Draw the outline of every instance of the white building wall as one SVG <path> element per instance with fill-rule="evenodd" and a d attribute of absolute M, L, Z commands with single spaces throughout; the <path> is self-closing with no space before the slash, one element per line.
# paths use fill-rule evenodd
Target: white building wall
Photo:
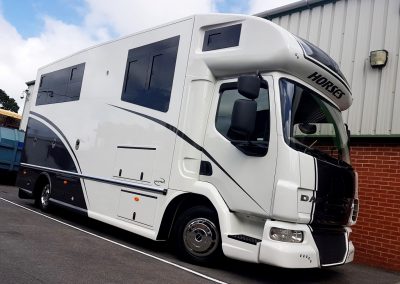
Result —
<path fill-rule="evenodd" d="M 273 22 L 287 29 L 293 33 L 308 40 L 321 48 L 330 55 L 340 66 L 342 71 L 351 85 L 354 101 L 350 109 L 344 113 L 344 120 L 348 123 L 353 135 L 376 135 L 380 136 L 393 135 L 400 136 L 400 62 L 399 58 L 400 42 L 400 0 L 339 0 L 337 1 L 308 1 L 319 5 L 303 9 L 295 9 L 274 15 L 274 10 L 266 13 Z M 372 69 L 369 62 L 369 54 L 371 50 L 386 49 L 389 53 L 389 58 L 386 66 L 381 69 Z"/>

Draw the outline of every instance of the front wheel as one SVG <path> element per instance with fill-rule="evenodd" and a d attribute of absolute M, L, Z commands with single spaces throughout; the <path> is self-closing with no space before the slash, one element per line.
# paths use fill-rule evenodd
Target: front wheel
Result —
<path fill-rule="evenodd" d="M 221 247 L 221 240 L 217 214 L 208 208 L 203 206 L 196 206 L 185 211 L 178 219 L 175 228 L 175 246 L 179 256 L 191 262 L 200 263 L 202 264 L 216 261 L 222 254 Z"/>
<path fill-rule="evenodd" d="M 51 190 L 50 184 L 47 182 L 40 187 L 40 189 L 39 193 L 37 196 L 35 202 L 36 200 L 36 205 L 43 211 L 45 212 L 48 211 L 49 207 L 49 202 Z"/>

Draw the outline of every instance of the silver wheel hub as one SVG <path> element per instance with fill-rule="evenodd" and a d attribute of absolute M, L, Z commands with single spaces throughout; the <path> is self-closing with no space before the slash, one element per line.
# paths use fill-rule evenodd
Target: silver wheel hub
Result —
<path fill-rule="evenodd" d="M 219 236 L 218 231 L 214 223 L 207 219 L 203 218 L 197 218 L 190 221 L 185 227 L 183 233 L 183 237 L 185 248 L 192 254 L 198 256 L 205 256 L 209 255 L 215 251 L 218 246 L 219 240 Z"/>
<path fill-rule="evenodd" d="M 50 192 L 50 186 L 48 183 L 43 189 L 41 195 L 41 203 L 42 207 L 47 207 L 49 202 Z"/>

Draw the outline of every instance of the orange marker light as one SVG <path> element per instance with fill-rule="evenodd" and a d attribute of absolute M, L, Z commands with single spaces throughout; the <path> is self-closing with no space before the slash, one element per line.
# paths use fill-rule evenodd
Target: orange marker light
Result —
<path fill-rule="evenodd" d="M 134 201 L 138 202 L 140 199 L 140 198 L 136 196 L 135 198 L 134 196 Z"/>
<path fill-rule="evenodd" d="M 64 180 L 63 183 L 65 185 L 69 184 L 68 183 L 68 181 Z"/>

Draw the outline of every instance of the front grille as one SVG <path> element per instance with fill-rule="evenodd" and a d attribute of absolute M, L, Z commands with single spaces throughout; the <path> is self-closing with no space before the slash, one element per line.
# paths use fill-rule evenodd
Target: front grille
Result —
<path fill-rule="evenodd" d="M 312 234 L 315 242 L 317 246 L 319 252 L 320 262 L 321 266 L 327 265 L 338 265 L 344 263 L 347 253 L 347 247 L 348 247 L 346 235 L 346 231 L 342 229 L 333 229 L 317 228 L 313 228 Z"/>
<path fill-rule="evenodd" d="M 324 197 L 319 197 L 318 191 L 315 203 L 316 203 L 316 213 L 314 217 L 314 223 L 322 225 L 344 225 L 348 223 L 352 207 L 352 199 L 348 198 L 338 199 L 332 199 Z"/>
<path fill-rule="evenodd" d="M 318 181 L 315 202 L 315 207 L 312 224 L 316 226 L 343 226 L 347 225 L 351 217 L 353 201 L 355 196 L 355 175 L 353 169 L 349 167 L 333 164 L 317 159 L 317 169 Z"/>

